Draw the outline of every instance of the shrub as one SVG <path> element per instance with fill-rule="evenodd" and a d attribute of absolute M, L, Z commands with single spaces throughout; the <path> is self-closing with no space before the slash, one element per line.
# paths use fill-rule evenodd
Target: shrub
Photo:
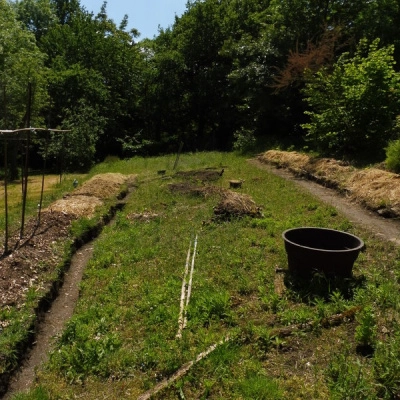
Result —
<path fill-rule="evenodd" d="M 389 142 L 389 143 L 386 149 L 386 165 L 389 170 L 398 173 L 400 173 L 400 139 Z"/>
<path fill-rule="evenodd" d="M 353 156 L 357 154 L 365 159 L 378 161 L 384 158 L 384 149 L 388 141 L 395 136 L 397 129 L 395 119 L 400 102 L 400 75 L 394 69 L 395 62 L 393 56 L 394 46 L 379 48 L 379 40 L 375 40 L 372 44 L 368 45 L 366 40 L 362 40 L 359 45 L 354 57 L 350 58 L 347 53 L 341 56 L 331 71 L 327 69 L 322 69 L 314 74 L 309 73 L 309 79 L 304 90 L 306 101 L 312 110 L 306 112 L 310 118 L 310 122 L 302 126 L 308 130 L 307 138 L 314 142 L 320 152 L 337 156 Z"/>

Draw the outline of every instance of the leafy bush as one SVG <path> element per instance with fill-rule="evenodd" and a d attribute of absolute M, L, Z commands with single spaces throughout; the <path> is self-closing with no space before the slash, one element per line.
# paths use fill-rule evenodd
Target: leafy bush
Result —
<path fill-rule="evenodd" d="M 310 76 L 305 88 L 306 101 L 311 108 L 307 113 L 310 117 L 310 122 L 302 126 L 308 130 L 307 138 L 313 141 L 320 152 L 337 156 L 352 156 L 356 154 L 369 160 L 379 160 L 384 158 L 384 149 L 390 139 L 394 137 L 396 130 L 395 118 L 398 112 L 400 101 L 400 75 L 394 70 L 393 46 L 379 48 L 379 40 L 375 40 L 372 44 L 368 45 L 366 40 L 362 40 L 353 58 L 350 58 L 348 53 L 343 54 L 334 66 L 332 72 L 325 68 Z"/>
<path fill-rule="evenodd" d="M 241 129 L 235 132 L 234 135 L 234 139 L 235 139 L 233 147 L 235 151 L 237 151 L 240 153 L 245 154 L 255 150 L 256 143 L 256 139 L 252 130 L 241 128 Z"/>
<path fill-rule="evenodd" d="M 400 173 L 400 139 L 392 141 L 391 141 L 386 149 L 386 165 L 389 170 L 398 173 Z"/>

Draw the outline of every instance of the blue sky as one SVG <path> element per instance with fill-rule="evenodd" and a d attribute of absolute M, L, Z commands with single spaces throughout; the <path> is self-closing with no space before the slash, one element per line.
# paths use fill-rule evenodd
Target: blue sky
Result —
<path fill-rule="evenodd" d="M 173 24 L 176 15 L 181 16 L 186 8 L 187 0 L 107 0 L 107 14 L 109 18 L 113 19 L 117 27 L 126 13 L 128 16 L 128 29 L 135 28 L 141 33 L 139 40 L 146 38 L 152 39 L 154 35 L 158 35 L 158 26 L 165 28 Z M 87 10 L 94 13 L 95 15 L 99 12 L 104 0 L 80 0 L 80 4 Z"/>

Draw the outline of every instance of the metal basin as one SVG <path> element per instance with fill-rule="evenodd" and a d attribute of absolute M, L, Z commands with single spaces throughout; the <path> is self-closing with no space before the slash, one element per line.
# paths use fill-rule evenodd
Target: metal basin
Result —
<path fill-rule="evenodd" d="M 287 253 L 289 270 L 294 273 L 301 276 L 306 276 L 311 274 L 316 271 L 322 272 L 328 275 L 336 275 L 344 277 L 348 277 L 352 275 L 352 271 L 353 265 L 358 256 L 360 251 L 364 246 L 364 242 L 358 237 L 348 233 L 331 229 L 312 227 L 301 227 L 287 230 L 283 232 L 282 236 L 284 240 L 286 253 Z"/>

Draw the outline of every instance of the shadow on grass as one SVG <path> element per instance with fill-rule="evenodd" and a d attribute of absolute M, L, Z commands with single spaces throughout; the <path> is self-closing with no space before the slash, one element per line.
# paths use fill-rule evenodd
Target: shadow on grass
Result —
<path fill-rule="evenodd" d="M 297 295 L 296 297 L 301 301 L 309 303 L 311 299 L 319 298 L 327 301 L 331 300 L 334 293 L 340 293 L 340 294 L 344 300 L 350 300 L 353 298 L 355 291 L 363 286 L 366 280 L 365 276 L 354 276 L 350 277 L 330 276 L 320 272 L 315 272 L 306 277 L 296 275 L 286 270 L 284 281 L 286 288 L 290 290 Z"/>

